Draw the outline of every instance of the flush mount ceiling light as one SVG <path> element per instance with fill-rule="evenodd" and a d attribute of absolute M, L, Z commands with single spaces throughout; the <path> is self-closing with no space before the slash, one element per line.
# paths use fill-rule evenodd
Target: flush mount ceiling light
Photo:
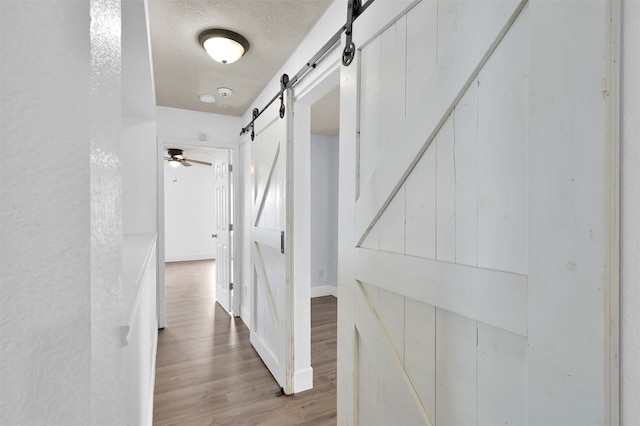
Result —
<path fill-rule="evenodd" d="M 207 52 L 211 58 L 220 63 L 225 64 L 229 64 L 235 62 L 239 59 L 249 50 L 250 44 L 243 36 L 232 31 L 221 29 L 210 29 L 202 32 L 198 38 L 200 43 Z"/>
<path fill-rule="evenodd" d="M 213 95 L 207 94 L 203 94 L 199 96 L 200 101 L 204 103 L 213 103 L 215 102 L 215 98 Z"/>

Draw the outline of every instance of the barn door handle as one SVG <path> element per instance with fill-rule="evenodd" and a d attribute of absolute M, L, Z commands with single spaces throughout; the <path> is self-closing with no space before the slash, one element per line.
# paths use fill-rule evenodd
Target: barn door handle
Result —
<path fill-rule="evenodd" d="M 285 252 L 285 232 L 283 231 L 281 231 L 281 253 L 284 254 Z"/>

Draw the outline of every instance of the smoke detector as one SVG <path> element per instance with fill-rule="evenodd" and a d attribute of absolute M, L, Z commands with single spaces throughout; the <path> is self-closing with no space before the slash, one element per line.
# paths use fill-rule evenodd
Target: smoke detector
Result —
<path fill-rule="evenodd" d="M 217 91 L 223 98 L 227 98 L 231 96 L 233 92 L 231 89 L 224 87 L 219 87 Z"/>

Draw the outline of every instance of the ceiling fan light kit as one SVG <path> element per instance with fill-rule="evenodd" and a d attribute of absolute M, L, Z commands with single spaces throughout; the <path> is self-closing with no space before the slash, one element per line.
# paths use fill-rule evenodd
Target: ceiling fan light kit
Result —
<path fill-rule="evenodd" d="M 169 157 L 164 157 L 172 167 L 177 167 L 181 165 L 187 167 L 191 167 L 193 162 L 194 163 L 208 166 L 212 166 L 212 163 L 203 161 L 190 159 L 186 158 L 183 154 L 183 149 L 170 148 L 167 150 Z"/>
<path fill-rule="evenodd" d="M 200 33 L 198 39 L 202 46 L 212 59 L 223 64 L 230 64 L 235 62 L 241 58 L 249 49 L 250 45 L 247 39 L 238 33 L 229 30 L 221 29 L 209 29 Z"/>

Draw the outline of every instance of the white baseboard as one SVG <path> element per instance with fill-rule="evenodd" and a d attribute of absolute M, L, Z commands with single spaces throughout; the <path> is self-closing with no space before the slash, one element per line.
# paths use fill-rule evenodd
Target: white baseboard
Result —
<path fill-rule="evenodd" d="M 336 286 L 310 286 L 310 297 L 313 298 L 327 296 L 331 295 L 337 298 L 338 294 L 338 290 Z"/>
<path fill-rule="evenodd" d="M 313 367 L 309 367 L 304 369 L 295 371 L 293 380 L 294 386 L 293 393 L 297 393 L 312 389 L 313 385 Z"/>
<path fill-rule="evenodd" d="M 167 255 L 165 258 L 165 262 L 174 262 L 187 261 L 204 260 L 215 259 L 216 255 L 214 254 L 193 254 L 189 255 Z"/>
<path fill-rule="evenodd" d="M 249 325 L 250 323 L 250 318 L 248 305 L 245 309 L 245 305 L 241 305 L 240 313 L 240 317 L 247 327 L 248 328 L 250 329 Z"/>

